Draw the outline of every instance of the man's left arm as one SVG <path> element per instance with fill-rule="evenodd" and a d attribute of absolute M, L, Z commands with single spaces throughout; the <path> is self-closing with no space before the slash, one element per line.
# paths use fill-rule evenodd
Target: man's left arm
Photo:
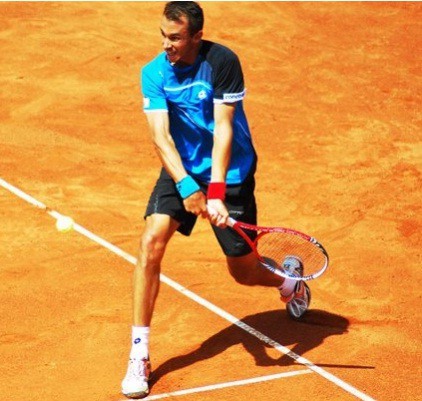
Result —
<path fill-rule="evenodd" d="M 224 194 L 219 194 L 219 188 L 225 188 L 226 177 L 230 162 L 231 156 L 233 136 L 233 122 L 236 103 L 219 103 L 214 105 L 214 119 L 215 123 L 214 132 L 214 140 L 212 152 L 212 165 L 210 186 L 217 189 L 216 191 L 212 189 L 207 203 L 211 208 L 213 212 L 210 217 L 211 222 L 216 225 L 221 227 L 225 227 L 228 216 L 228 211 L 224 203 Z"/>

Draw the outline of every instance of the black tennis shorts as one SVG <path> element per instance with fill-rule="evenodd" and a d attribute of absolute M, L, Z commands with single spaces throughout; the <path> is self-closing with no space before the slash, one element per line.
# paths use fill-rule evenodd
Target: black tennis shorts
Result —
<path fill-rule="evenodd" d="M 182 199 L 177 190 L 174 181 L 163 167 L 149 200 L 145 214 L 145 218 L 155 213 L 168 215 L 180 223 L 178 230 L 181 234 L 188 236 L 190 235 L 197 220 L 197 216 L 185 210 Z M 227 185 L 225 203 L 231 217 L 237 220 L 251 224 L 256 224 L 257 220 L 257 211 L 256 202 L 254 194 L 255 184 L 254 176 L 256 165 L 254 165 L 245 181 L 239 185 Z M 228 227 L 224 229 L 211 225 L 219 244 L 226 256 L 242 256 L 250 253 L 251 249 L 245 240 L 235 231 Z M 206 195 L 208 184 L 196 181 L 203 191 Z M 253 239 L 256 233 L 251 232 L 250 235 Z"/>

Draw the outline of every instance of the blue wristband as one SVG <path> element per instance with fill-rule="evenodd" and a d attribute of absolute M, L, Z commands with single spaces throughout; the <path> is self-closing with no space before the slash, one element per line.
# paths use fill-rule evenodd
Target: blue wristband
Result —
<path fill-rule="evenodd" d="M 193 178 L 189 175 L 183 178 L 183 179 L 176 183 L 176 187 L 180 195 L 183 199 L 185 199 L 192 195 L 194 193 L 200 190 L 199 186 Z"/>

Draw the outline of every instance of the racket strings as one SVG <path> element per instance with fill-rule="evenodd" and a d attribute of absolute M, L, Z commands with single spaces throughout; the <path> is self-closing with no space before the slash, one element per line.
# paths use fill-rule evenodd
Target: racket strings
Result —
<path fill-rule="evenodd" d="M 287 256 L 295 256 L 301 259 L 304 266 L 304 275 L 312 274 L 321 269 L 324 265 L 326 260 L 322 252 L 312 243 L 297 235 L 281 232 L 271 232 L 261 234 L 256 241 L 256 245 L 258 254 L 274 267 L 283 270 L 283 262 Z"/>

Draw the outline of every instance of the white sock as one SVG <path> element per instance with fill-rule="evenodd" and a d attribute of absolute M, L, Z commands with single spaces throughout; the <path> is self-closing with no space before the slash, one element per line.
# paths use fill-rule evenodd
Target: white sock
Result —
<path fill-rule="evenodd" d="M 132 326 L 132 345 L 130 355 L 130 359 L 141 359 L 149 357 L 149 352 L 148 348 L 150 328 L 148 327 Z"/>
<path fill-rule="evenodd" d="M 294 291 L 297 281 L 286 277 L 282 285 L 279 287 L 278 288 L 282 296 L 286 297 L 288 296 Z"/>

